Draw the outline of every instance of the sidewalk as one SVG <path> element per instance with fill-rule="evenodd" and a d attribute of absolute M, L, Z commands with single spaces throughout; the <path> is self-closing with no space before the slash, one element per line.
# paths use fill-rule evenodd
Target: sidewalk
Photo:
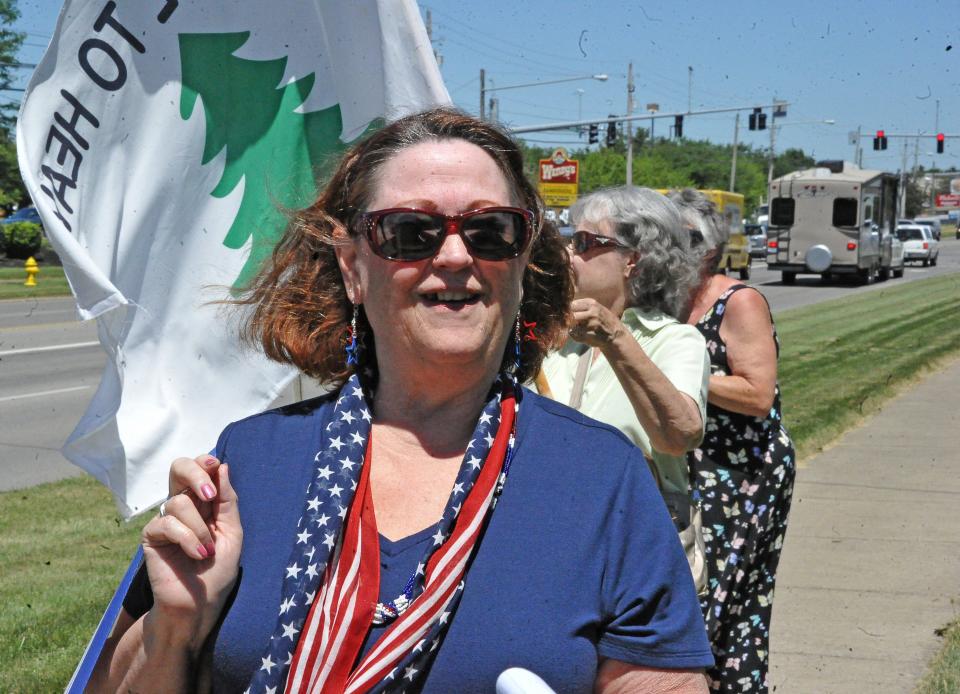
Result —
<path fill-rule="evenodd" d="M 960 379 L 959 359 L 886 404 L 880 413 L 799 468 L 788 529 L 778 573 L 771 638 L 770 690 L 779 693 L 911 692 L 942 642 L 933 632 L 960 613 Z"/>

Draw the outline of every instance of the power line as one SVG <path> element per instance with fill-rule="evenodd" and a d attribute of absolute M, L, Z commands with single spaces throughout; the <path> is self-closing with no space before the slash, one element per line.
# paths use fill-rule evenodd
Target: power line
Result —
<path fill-rule="evenodd" d="M 472 43 L 467 43 L 448 38 L 444 40 L 466 49 L 471 53 L 480 55 L 490 60 L 516 67 L 526 67 L 533 66 L 559 73 L 570 71 L 570 67 L 557 67 L 559 66 L 539 62 L 522 56 L 513 56 L 499 52 L 497 48 L 493 46 L 486 46 L 490 51 L 481 50 L 476 41 Z"/>
<path fill-rule="evenodd" d="M 483 37 L 488 41 L 500 43 L 516 51 L 520 51 L 524 54 L 530 54 L 539 55 L 548 58 L 561 60 L 565 61 L 570 59 L 571 55 L 559 55 L 516 44 L 507 40 L 491 34 L 485 34 L 477 31 L 477 27 L 461 21 L 448 14 L 443 11 L 439 11 L 433 7 L 429 7 L 432 12 L 445 18 L 446 21 L 463 27 L 468 33 L 464 34 L 459 31 L 453 30 L 470 39 L 475 39 L 478 35 Z M 595 61 L 586 62 L 582 61 L 578 61 L 578 65 L 582 66 L 587 65 Z M 449 30 L 450 26 L 445 28 Z"/>

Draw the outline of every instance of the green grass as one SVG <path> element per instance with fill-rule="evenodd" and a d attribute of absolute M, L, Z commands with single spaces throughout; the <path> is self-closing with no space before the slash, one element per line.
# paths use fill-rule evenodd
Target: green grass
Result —
<path fill-rule="evenodd" d="M 37 287 L 25 287 L 24 283 L 27 276 L 23 268 L 0 267 L 0 300 L 7 299 L 61 296 L 69 296 L 71 292 L 62 267 L 50 265 L 40 265 L 39 273 L 36 277 Z"/>
<path fill-rule="evenodd" d="M 957 694 L 960 690 L 960 619 L 954 621 L 937 633 L 945 640 L 943 646 L 937 656 L 931 661 L 926 674 L 915 690 L 917 694 Z"/>
<path fill-rule="evenodd" d="M 108 491 L 88 476 L 0 494 L 0 679 L 1 692 L 49 692 L 63 690 L 105 607 L 120 580 L 136 546 L 142 521 L 124 525 L 116 512 Z"/>
<path fill-rule="evenodd" d="M 894 280 L 882 289 L 776 314 L 777 327 L 782 343 L 779 377 L 783 393 L 784 420 L 797 446 L 799 458 L 807 457 L 878 409 L 882 403 L 916 378 L 936 367 L 945 359 L 960 352 L 960 273 L 898 285 Z"/>
<path fill-rule="evenodd" d="M 133 553 L 144 518 L 127 525 L 120 522 L 108 493 L 90 478 L 79 478 L 20 491 L 0 493 L 0 664 L 0 692 L 57 691 L 66 683 Z M 830 442 L 908 384 L 960 350 L 960 278 L 960 274 L 902 284 L 891 280 L 883 289 L 776 314 L 783 347 L 780 370 L 786 423 L 803 458 Z M 960 635 L 955 624 L 947 637 L 947 646 L 934 665 L 936 682 L 953 682 L 953 689 L 925 689 L 923 693 L 954 691 L 960 674 Z"/>

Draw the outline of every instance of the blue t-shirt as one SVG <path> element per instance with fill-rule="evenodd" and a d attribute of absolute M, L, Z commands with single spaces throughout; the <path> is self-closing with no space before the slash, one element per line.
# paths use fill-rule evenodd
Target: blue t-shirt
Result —
<path fill-rule="evenodd" d="M 618 431 L 524 389 L 517 424 L 517 440 L 509 478 L 468 573 L 464 594 L 423 687 L 423 692 L 493 692 L 498 674 L 511 667 L 523 667 L 539 675 L 557 692 L 592 692 L 600 657 L 663 669 L 702 668 L 713 663 L 689 569 L 672 522 L 641 453 Z M 217 455 L 231 466 L 231 480 L 238 494 L 244 534 L 240 586 L 218 633 L 214 650 L 214 690 L 242 692 L 248 684 L 276 624 L 285 565 L 290 558 L 321 433 L 333 408 L 330 398 L 313 400 L 248 418 L 227 428 L 218 442 Z M 395 599 L 422 557 L 432 528 L 395 542 L 381 538 L 381 601 Z M 363 648 L 368 649 L 379 634 L 374 630 Z"/>

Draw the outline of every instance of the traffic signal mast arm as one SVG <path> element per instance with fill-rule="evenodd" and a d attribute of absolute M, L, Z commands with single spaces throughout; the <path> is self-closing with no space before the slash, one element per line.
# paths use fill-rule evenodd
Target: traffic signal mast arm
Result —
<path fill-rule="evenodd" d="M 960 134 L 930 133 L 891 133 L 884 130 L 877 130 L 873 142 L 873 150 L 883 150 L 887 149 L 887 140 L 891 138 L 911 139 L 918 140 L 928 138 L 935 138 L 937 145 L 937 153 L 943 153 L 946 138 L 960 138 Z"/>
<path fill-rule="evenodd" d="M 616 123 L 621 123 L 637 121 L 648 121 L 652 119 L 673 118 L 680 116 L 691 116 L 744 111 L 752 111 L 756 108 L 767 109 L 782 108 L 790 105 L 789 102 L 778 101 L 774 104 L 770 104 L 758 107 L 754 105 L 704 110 L 635 115 L 631 116 L 612 116 L 605 119 L 594 118 L 575 121 L 561 122 L 536 125 L 512 127 L 508 128 L 511 133 L 516 134 L 554 130 L 561 130 L 586 126 L 593 124 Z"/>
<path fill-rule="evenodd" d="M 909 139 L 922 138 L 936 138 L 940 135 L 947 139 L 954 138 L 960 138 L 960 133 L 956 133 L 952 134 L 948 133 L 896 133 L 880 130 L 875 132 L 883 132 L 887 138 L 904 138 Z M 866 130 L 864 133 L 864 137 L 868 137 L 870 131 Z"/>

